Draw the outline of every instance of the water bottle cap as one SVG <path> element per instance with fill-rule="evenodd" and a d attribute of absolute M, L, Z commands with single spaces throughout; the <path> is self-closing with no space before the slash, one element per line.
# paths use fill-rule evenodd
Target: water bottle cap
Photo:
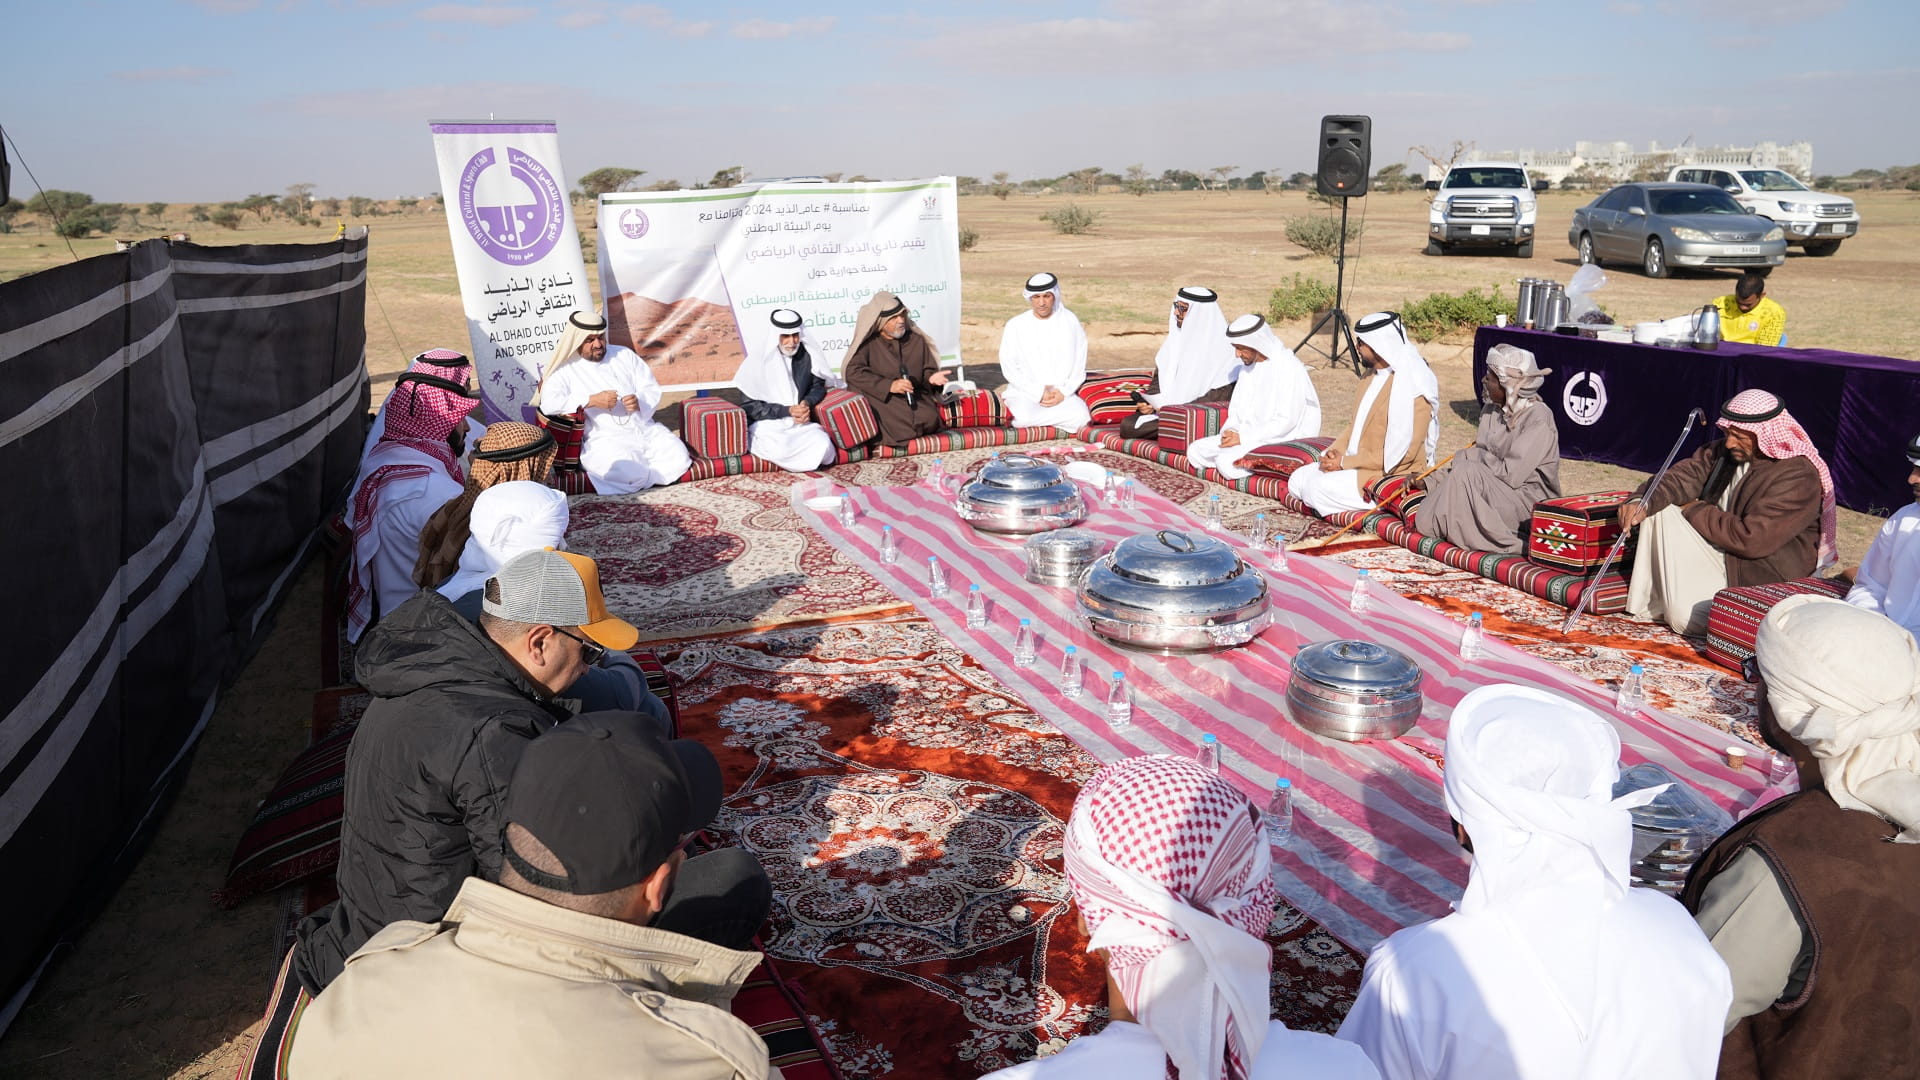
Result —
<path fill-rule="evenodd" d="M 1256 514 L 1256 520 L 1264 520 L 1267 516 L 1264 512 L 1260 512 Z"/>
<path fill-rule="evenodd" d="M 1117 670 L 1112 672 L 1112 679 L 1117 681 L 1123 679 L 1124 675 L 1123 672 Z"/>
<path fill-rule="evenodd" d="M 1029 627 L 1031 623 L 1031 620 L 1027 618 L 1023 618 L 1019 620 L 1019 625 L 1022 627 Z"/>
<path fill-rule="evenodd" d="M 1634 674 L 1643 674 L 1644 670 L 1643 666 L 1637 663 L 1630 665 L 1630 672 Z"/>
<path fill-rule="evenodd" d="M 939 562 L 937 556 L 929 556 L 927 561 L 931 565 L 935 565 Z"/>
<path fill-rule="evenodd" d="M 1357 571 L 1359 577 L 1364 579 L 1370 577 L 1370 571 L 1364 568 Z"/>
<path fill-rule="evenodd" d="M 970 584 L 967 590 L 971 593 L 976 593 L 980 591 L 980 586 L 977 584 Z"/>
<path fill-rule="evenodd" d="M 882 528 L 883 533 L 887 532 L 891 532 L 892 530 L 890 525 L 883 525 Z"/>
<path fill-rule="evenodd" d="M 1210 501 L 1217 502 L 1219 501 L 1220 497 L 1218 494 L 1209 495 Z"/>
<path fill-rule="evenodd" d="M 1202 736 L 1202 742 L 1209 745 L 1217 743 L 1217 740 L 1216 736 L 1210 733 L 1204 733 Z"/>
<path fill-rule="evenodd" d="M 1072 645 L 1065 646 L 1065 654 L 1069 655 L 1073 655 L 1077 653 L 1077 647 Z"/>
<path fill-rule="evenodd" d="M 1482 612 L 1472 612 L 1470 619 L 1471 623 L 1480 624 L 1483 620 Z"/>
<path fill-rule="evenodd" d="M 1282 777 L 1277 780 L 1275 785 L 1276 789 L 1290 789 L 1291 783 L 1289 778 Z"/>

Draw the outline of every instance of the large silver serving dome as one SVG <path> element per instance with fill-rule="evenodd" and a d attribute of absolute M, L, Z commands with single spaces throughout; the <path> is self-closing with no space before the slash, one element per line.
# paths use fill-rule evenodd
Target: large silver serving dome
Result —
<path fill-rule="evenodd" d="M 1078 588 L 1077 612 L 1093 632 L 1120 644 L 1163 651 L 1183 651 L 1221 648 L 1244 645 L 1270 625 L 1268 586 L 1263 576 L 1246 565 L 1230 547 L 1214 538 L 1169 531 L 1124 538 L 1112 552 L 1094 561 Z"/>
<path fill-rule="evenodd" d="M 1026 454 L 1005 454 L 988 460 L 971 480 L 962 485 L 954 500 L 958 515 L 976 530 L 1012 534 L 1027 534 L 1066 527 L 1085 519 L 1087 513 L 1085 501 L 1077 485 L 1056 466 Z"/>
<path fill-rule="evenodd" d="M 1032 535 L 1023 545 L 1028 567 L 1025 577 L 1028 581 L 1051 586 L 1071 587 L 1077 585 L 1083 573 L 1101 555 L 1104 544 L 1100 537 L 1086 530 L 1065 528 Z"/>
<path fill-rule="evenodd" d="M 1313 733 L 1345 741 L 1398 738 L 1417 724 L 1422 708 L 1421 671 L 1407 656 L 1389 647 L 1363 641 L 1338 639 L 1304 645 L 1294 657 L 1287 693 L 1289 711 L 1300 726 Z"/>
<path fill-rule="evenodd" d="M 1652 786 L 1670 785 L 1649 803 L 1629 809 L 1633 831 L 1631 876 L 1637 884 L 1678 896 L 1693 865 L 1706 849 L 1734 824 L 1732 816 L 1657 764 L 1644 763 L 1624 769 L 1612 790 L 1614 799 Z"/>

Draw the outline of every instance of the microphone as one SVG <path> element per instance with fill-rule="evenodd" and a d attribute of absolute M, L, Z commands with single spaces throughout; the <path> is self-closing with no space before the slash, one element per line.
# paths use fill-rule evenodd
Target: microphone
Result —
<path fill-rule="evenodd" d="M 915 396 L 912 388 L 912 380 L 906 366 L 903 361 L 899 377 L 909 382 L 909 389 L 905 395 L 906 401 L 910 409 L 915 407 Z"/>

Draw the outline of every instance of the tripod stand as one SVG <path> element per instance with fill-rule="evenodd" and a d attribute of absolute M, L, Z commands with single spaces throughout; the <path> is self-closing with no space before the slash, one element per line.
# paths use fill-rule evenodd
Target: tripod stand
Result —
<path fill-rule="evenodd" d="M 1331 322 L 1332 349 L 1315 346 L 1310 348 L 1325 355 L 1334 366 L 1347 362 L 1357 374 L 1363 370 L 1353 335 L 1351 319 L 1344 310 L 1344 264 L 1350 199 L 1345 196 L 1334 196 L 1340 199 L 1341 211 L 1339 243 L 1336 265 L 1336 289 L 1334 306 L 1318 318 L 1294 350 L 1298 355 Z"/>

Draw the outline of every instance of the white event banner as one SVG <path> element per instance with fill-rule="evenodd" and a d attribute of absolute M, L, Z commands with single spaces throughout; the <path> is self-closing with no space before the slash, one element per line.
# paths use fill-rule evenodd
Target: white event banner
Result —
<path fill-rule="evenodd" d="M 535 411 L 527 404 L 571 310 L 592 308 L 592 298 L 559 151 L 556 125 L 551 122 L 434 121 L 430 123 L 472 354 L 487 423 L 513 418 L 531 422 Z"/>
<path fill-rule="evenodd" d="M 915 322 L 930 335 L 946 364 L 959 362 L 961 286 L 955 181 L 952 177 L 866 183 L 773 181 L 717 190 L 607 193 L 598 202 L 598 268 L 612 342 L 629 346 L 646 359 L 660 383 L 689 389 L 730 385 L 743 358 L 775 346 L 770 312 L 789 307 L 802 315 L 836 373 L 850 342 L 858 310 L 876 291 L 890 291 L 904 299 Z"/>

